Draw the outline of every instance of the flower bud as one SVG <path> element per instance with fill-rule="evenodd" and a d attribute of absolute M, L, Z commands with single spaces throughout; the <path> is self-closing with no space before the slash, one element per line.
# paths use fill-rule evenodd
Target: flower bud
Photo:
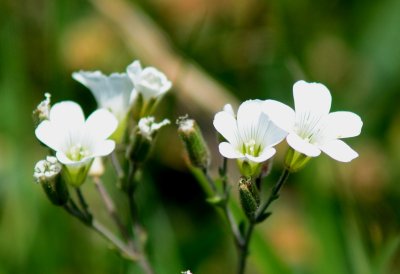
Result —
<path fill-rule="evenodd" d="M 50 107 L 51 99 L 50 101 L 51 96 L 49 93 L 45 93 L 45 100 L 41 101 L 37 107 L 33 112 L 33 118 L 35 126 L 36 128 L 42 121 L 50 119 L 49 118 L 49 116 L 51 105 Z"/>
<path fill-rule="evenodd" d="M 296 172 L 303 168 L 308 162 L 308 161 L 312 158 L 308 156 L 297 151 L 292 148 L 289 148 L 285 158 L 285 165 L 287 169 L 291 172 Z"/>
<path fill-rule="evenodd" d="M 154 117 L 146 117 L 139 120 L 138 126 L 134 129 L 135 133 L 131 137 L 131 142 L 129 147 L 127 151 L 127 157 L 135 162 L 143 162 L 147 157 L 150 151 L 156 135 L 160 128 L 170 123 L 169 119 L 164 119 L 161 123 L 156 123 Z"/>
<path fill-rule="evenodd" d="M 143 68 L 142 67 L 139 61 L 135 61 L 127 67 L 127 72 L 134 85 L 134 91 L 138 96 L 134 99 L 141 100 L 140 105 L 137 109 L 139 114 L 139 118 L 141 118 L 152 114 L 154 111 L 158 103 L 165 93 L 171 88 L 172 84 L 167 78 L 165 74 L 153 67 L 149 67 Z"/>
<path fill-rule="evenodd" d="M 239 191 L 241 204 L 244 211 L 247 217 L 251 220 L 253 220 L 256 212 L 260 204 L 260 198 L 259 193 L 256 186 L 252 181 L 251 179 L 245 178 L 241 178 L 239 182 Z"/>
<path fill-rule="evenodd" d="M 49 156 L 45 160 L 41 160 L 35 165 L 34 172 L 34 177 L 36 182 L 41 184 L 47 196 L 52 203 L 60 206 L 65 204 L 68 200 L 69 196 L 68 189 L 65 183 L 62 179 L 60 175 L 62 169 L 61 164 L 57 161 L 57 157 Z"/>
<path fill-rule="evenodd" d="M 190 119 L 186 116 L 181 117 L 177 120 L 178 128 L 178 133 L 184 145 L 189 157 L 190 163 L 194 166 L 200 168 L 205 169 L 209 166 L 210 162 L 210 155 L 208 147 L 204 139 L 200 129 L 197 124 L 195 120 Z"/>

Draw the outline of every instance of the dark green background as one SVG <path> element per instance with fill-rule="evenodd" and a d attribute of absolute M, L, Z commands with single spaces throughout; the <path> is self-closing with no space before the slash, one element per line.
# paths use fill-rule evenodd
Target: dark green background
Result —
<path fill-rule="evenodd" d="M 293 105 L 291 87 L 299 79 L 324 83 L 333 93 L 333 110 L 350 110 L 360 114 L 364 123 L 361 136 L 347 141 L 361 156 L 349 164 L 338 163 L 324 155 L 310 162 L 305 170 L 291 177 L 278 202 L 274 205 L 272 218 L 256 229 L 258 233 L 252 244 L 248 273 L 310 273 L 339 274 L 400 273 L 398 245 L 400 220 L 399 202 L 400 150 L 400 6 L 399 0 L 268 1 L 246 0 L 152 0 L 136 2 L 166 34 L 176 52 L 183 58 L 195 62 L 241 100 L 256 98 L 271 98 Z M 46 92 L 51 92 L 53 101 L 74 100 L 83 106 L 88 115 L 96 106 L 91 94 L 71 78 L 71 73 L 79 69 L 111 71 L 122 71 L 133 59 L 141 59 L 140 52 L 133 54 L 126 45 L 126 38 L 88 2 L 73 0 L 2 0 L 0 4 L 0 273 L 58 273 L 139 273 L 110 251 L 103 240 L 58 208 L 52 206 L 32 179 L 33 165 L 47 153 L 35 139 L 31 113 Z M 139 189 L 141 213 L 149 230 L 149 253 L 158 273 L 177 273 L 190 268 L 195 273 L 233 273 L 235 266 L 235 251 L 226 227 L 212 207 L 205 203 L 203 191 L 187 170 L 181 156 L 182 149 L 171 125 L 160 137 L 152 158 L 143 173 L 143 183 Z M 191 106 L 178 99 L 180 91 L 174 88 L 163 102 L 158 118 L 165 116 L 173 121 L 180 115 L 191 111 Z M 199 120 L 214 152 L 213 166 L 218 165 L 214 132 L 211 122 L 214 114 L 198 111 L 191 115 Z M 92 184 L 89 180 L 83 188 L 96 214 L 106 222 L 107 217 Z M 286 146 L 282 144 L 279 150 L 269 184 L 279 175 Z M 106 176 L 108 189 L 114 190 L 113 175 L 111 171 Z M 126 202 L 120 197 L 117 204 L 123 209 Z M 232 183 L 237 179 L 237 173 L 232 173 Z M 237 197 L 235 183 L 232 190 Z"/>

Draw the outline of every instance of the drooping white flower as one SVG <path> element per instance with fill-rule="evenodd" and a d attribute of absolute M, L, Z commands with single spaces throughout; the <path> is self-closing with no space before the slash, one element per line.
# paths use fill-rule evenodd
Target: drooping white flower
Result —
<path fill-rule="evenodd" d="M 165 118 L 161 123 L 156 123 L 154 117 L 146 117 L 140 119 L 137 127 L 133 135 L 130 136 L 130 143 L 127 150 L 127 155 L 133 162 L 142 163 L 148 156 L 150 152 L 159 129 L 166 125 L 167 125 L 171 122 Z"/>
<path fill-rule="evenodd" d="M 309 157 L 317 157 L 322 151 L 334 159 L 343 162 L 349 162 L 359 155 L 339 138 L 345 138 L 357 136 L 360 134 L 363 123 L 358 115 L 351 112 L 345 111 L 330 112 L 331 104 L 331 95 L 329 91 L 323 84 L 317 83 L 308 83 L 304 81 L 297 81 L 293 87 L 293 92 L 295 107 L 295 111 L 289 107 L 275 100 L 266 100 L 264 103 L 265 110 L 274 122 L 280 127 L 288 132 L 287 141 L 290 146 L 295 150 Z"/>
<path fill-rule="evenodd" d="M 144 137 L 151 140 L 156 133 L 160 128 L 170 124 L 170 122 L 168 119 L 164 119 L 164 120 L 158 123 L 155 122 L 155 118 L 151 116 L 150 117 L 146 117 L 139 120 L 138 127 L 140 134 Z"/>
<path fill-rule="evenodd" d="M 127 67 L 127 72 L 132 81 L 134 85 L 134 93 L 131 95 L 135 98 L 142 97 L 143 103 L 140 118 L 151 114 L 154 106 L 167 91 L 171 88 L 172 84 L 167 78 L 165 74 L 153 67 L 146 67 L 143 70 L 139 61 L 135 61 Z"/>
<path fill-rule="evenodd" d="M 36 137 L 47 146 L 56 152 L 56 157 L 66 168 L 64 174 L 68 182 L 75 186 L 81 185 L 85 179 L 90 166 L 94 157 L 106 156 L 114 150 L 116 142 L 106 139 L 117 129 L 118 121 L 107 109 L 101 109 L 97 110 L 90 115 L 86 121 L 82 109 L 77 103 L 70 101 L 66 101 L 55 104 L 50 111 L 49 120 L 43 121 L 35 130 Z"/>
<path fill-rule="evenodd" d="M 114 139 L 119 140 L 122 136 L 126 127 L 126 118 L 131 106 L 131 101 L 133 89 L 133 83 L 126 73 L 113 73 L 108 76 L 99 71 L 90 72 L 86 71 L 81 71 L 79 72 L 75 72 L 71 75 L 75 80 L 87 87 L 92 93 L 96 100 L 99 108 L 105 108 L 115 115 L 119 122 L 119 126 L 118 129 L 114 135 Z"/>
<path fill-rule="evenodd" d="M 258 164 L 270 159 L 276 152 L 274 146 L 284 139 L 287 133 L 274 124 L 263 110 L 263 102 L 259 100 L 249 100 L 242 103 L 238 110 L 237 117 L 235 117 L 230 105 L 225 106 L 223 111 L 216 113 L 213 123 L 215 128 L 227 141 L 219 144 L 219 150 L 222 155 L 227 158 L 248 162 L 252 167 L 250 173 L 260 166 Z"/>

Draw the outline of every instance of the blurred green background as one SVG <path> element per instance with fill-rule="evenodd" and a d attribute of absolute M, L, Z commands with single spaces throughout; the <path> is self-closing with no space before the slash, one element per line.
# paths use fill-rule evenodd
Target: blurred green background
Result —
<path fill-rule="evenodd" d="M 325 83 L 333 94 L 333 110 L 350 110 L 359 114 L 365 122 L 361 136 L 347 141 L 361 156 L 349 164 L 342 164 L 323 156 L 311 161 L 305 170 L 290 177 L 279 201 L 274 204 L 272 217 L 258 228 L 251 246 L 248 273 L 355 274 L 400 273 L 399 231 L 400 225 L 400 107 L 400 0 L 323 0 L 317 1 L 203 0 L 93 1 L 61 0 L 1 0 L 0 8 L 0 273 L 58 273 L 139 273 L 137 269 L 124 262 L 108 248 L 105 242 L 63 211 L 50 205 L 40 187 L 32 181 L 33 165 L 47 153 L 35 140 L 31 112 L 43 98 L 44 92 L 52 92 L 52 101 L 73 100 L 81 104 L 88 114 L 97 107 L 91 93 L 71 78 L 71 73 L 79 69 L 92 70 L 100 69 L 106 73 L 121 71 L 136 58 L 145 64 L 158 67 L 167 73 L 174 83 L 174 88 L 163 102 L 157 118 L 168 117 L 173 121 L 180 115 L 187 113 L 199 121 L 214 153 L 213 169 L 219 162 L 212 120 L 214 113 L 234 96 L 241 101 L 249 98 L 276 99 L 293 106 L 291 86 L 298 79 Z M 158 273 L 177 273 L 189 268 L 195 273 L 234 273 L 236 264 L 235 250 L 225 223 L 205 201 L 205 194 L 185 166 L 181 145 L 173 125 L 159 136 L 157 148 L 143 173 L 143 182 L 140 188 L 140 208 L 149 236 L 149 254 Z M 92 184 L 89 180 L 83 188 L 96 214 L 106 222 L 107 217 Z M 278 177 L 286 144 L 281 144 L 268 184 Z M 107 187 L 118 198 L 110 171 Z M 233 194 L 237 196 L 235 185 L 238 175 L 232 171 Z M 117 205 L 124 209 L 125 202 L 121 197 Z M 194 70 L 196 77 L 189 77 Z"/>

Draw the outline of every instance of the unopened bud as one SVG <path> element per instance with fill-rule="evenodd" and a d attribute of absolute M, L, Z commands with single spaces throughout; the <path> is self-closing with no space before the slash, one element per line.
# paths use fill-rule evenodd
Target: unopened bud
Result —
<path fill-rule="evenodd" d="M 292 148 L 289 148 L 285 158 L 285 165 L 287 169 L 291 172 L 296 172 L 303 168 L 308 162 L 308 161 L 312 158 L 308 156 L 297 151 Z"/>
<path fill-rule="evenodd" d="M 45 93 L 45 99 L 39 103 L 39 104 L 35 110 L 33 112 L 33 118 L 35 125 L 35 127 L 39 125 L 42 121 L 47 120 L 49 119 L 49 115 L 51 106 L 50 107 L 51 99 L 50 101 L 51 96 L 49 93 Z"/>
<path fill-rule="evenodd" d="M 62 180 L 61 173 L 62 168 L 56 157 L 48 156 L 45 160 L 41 160 L 35 165 L 34 172 L 34 178 L 36 182 L 41 184 L 47 196 L 52 203 L 56 205 L 64 205 L 68 200 L 69 196 L 68 189 L 64 181 Z"/>
<path fill-rule="evenodd" d="M 191 164 L 196 167 L 205 169 L 209 166 L 210 160 L 210 155 L 208 147 L 204 139 L 200 129 L 195 120 L 189 119 L 186 115 L 185 117 L 181 117 L 177 120 L 178 128 L 178 133 L 183 143 L 188 154 L 189 158 Z"/>
<path fill-rule="evenodd" d="M 241 178 L 239 182 L 239 191 L 241 204 L 244 212 L 249 219 L 253 221 L 256 212 L 260 204 L 260 198 L 259 193 L 256 186 L 252 181 L 251 179 L 245 178 Z"/>
<path fill-rule="evenodd" d="M 158 123 L 154 122 L 154 117 L 146 117 L 139 120 L 138 126 L 134 129 L 135 133 L 131 137 L 131 143 L 127 151 L 127 157 L 133 161 L 138 162 L 143 162 L 147 157 L 150 151 L 155 138 L 157 133 L 159 129 L 171 123 L 168 119 L 164 119 L 162 122 Z"/>

